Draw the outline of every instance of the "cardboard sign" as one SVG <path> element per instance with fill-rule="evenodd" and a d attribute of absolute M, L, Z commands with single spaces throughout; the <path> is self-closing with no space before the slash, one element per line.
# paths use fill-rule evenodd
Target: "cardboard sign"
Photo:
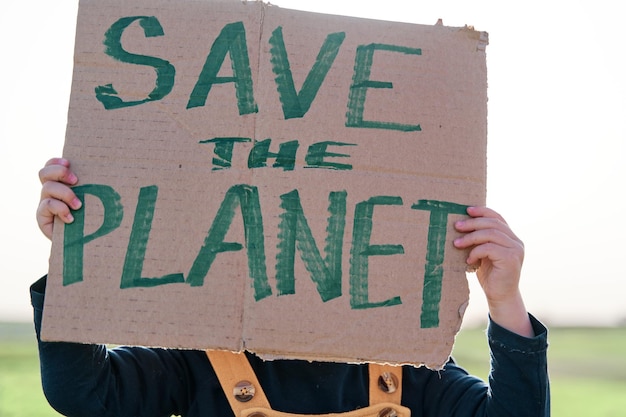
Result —
<path fill-rule="evenodd" d="M 449 356 L 468 298 L 464 252 L 453 248 L 453 221 L 465 215 L 466 205 L 484 205 L 486 174 L 486 34 L 467 28 L 406 24 L 300 12 L 251 1 L 81 0 L 78 16 L 74 74 L 64 152 L 81 181 L 74 191 L 85 202 L 72 225 L 55 229 L 43 325 L 44 339 L 205 349 L 250 350 L 264 356 L 323 360 L 405 363 L 440 368 Z"/>

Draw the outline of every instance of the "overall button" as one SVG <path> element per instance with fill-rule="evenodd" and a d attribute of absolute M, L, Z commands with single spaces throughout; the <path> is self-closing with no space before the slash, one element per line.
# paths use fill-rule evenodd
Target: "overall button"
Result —
<path fill-rule="evenodd" d="M 378 386 L 383 392 L 391 394 L 391 393 L 395 392 L 398 386 L 398 379 L 393 373 L 389 372 L 385 372 L 378 378 Z"/>
<path fill-rule="evenodd" d="M 255 393 L 255 387 L 248 381 L 243 380 L 236 384 L 233 390 L 233 394 L 238 401 L 243 402 L 248 402 L 254 397 Z"/>
<path fill-rule="evenodd" d="M 378 417 L 397 417 L 397 412 L 392 408 L 384 408 L 379 412 Z"/>

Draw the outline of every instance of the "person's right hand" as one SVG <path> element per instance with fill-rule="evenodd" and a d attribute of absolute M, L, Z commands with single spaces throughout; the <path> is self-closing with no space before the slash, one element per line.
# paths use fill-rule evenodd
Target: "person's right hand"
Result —
<path fill-rule="evenodd" d="M 41 196 L 39 205 L 37 209 L 36 216 L 39 228 L 48 239 L 52 239 L 55 216 L 60 218 L 65 223 L 71 223 L 74 219 L 70 210 L 76 210 L 80 208 L 82 204 L 70 187 L 78 182 L 78 177 L 70 170 L 70 161 L 60 158 L 54 158 L 49 160 L 39 172 L 39 177 L 42 184 Z"/>

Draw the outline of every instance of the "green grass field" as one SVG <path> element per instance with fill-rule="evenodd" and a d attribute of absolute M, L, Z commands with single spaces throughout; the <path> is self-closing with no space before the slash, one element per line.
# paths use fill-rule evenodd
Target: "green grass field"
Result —
<path fill-rule="evenodd" d="M 550 330 L 549 362 L 551 378 L 552 400 L 552 417 L 626 417 L 626 331 L 626 327 L 618 328 L 554 328 Z M 0 417 L 44 417 L 59 416 L 48 406 L 40 387 L 37 351 L 31 326 L 27 324 L 0 324 Z M 486 378 L 488 371 L 488 354 L 484 330 L 466 329 L 458 335 L 454 355 L 458 362 L 474 374 Z"/>

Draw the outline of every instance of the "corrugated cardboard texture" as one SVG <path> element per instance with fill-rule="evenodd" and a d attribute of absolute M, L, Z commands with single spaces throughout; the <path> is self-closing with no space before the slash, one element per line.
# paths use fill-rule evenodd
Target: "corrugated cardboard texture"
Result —
<path fill-rule="evenodd" d="M 463 215 L 464 206 L 484 204 L 486 169 L 486 35 L 467 28 L 406 24 L 308 13 L 234 0 L 206 1 L 81 1 L 78 16 L 74 74 L 64 152 L 81 180 L 76 190 L 86 203 L 72 226 L 55 228 L 43 326 L 44 339 L 190 348 L 247 349 L 267 357 L 291 357 L 337 361 L 376 361 L 441 367 L 448 357 L 468 299 L 464 253 L 453 248 L 453 221 Z"/>

